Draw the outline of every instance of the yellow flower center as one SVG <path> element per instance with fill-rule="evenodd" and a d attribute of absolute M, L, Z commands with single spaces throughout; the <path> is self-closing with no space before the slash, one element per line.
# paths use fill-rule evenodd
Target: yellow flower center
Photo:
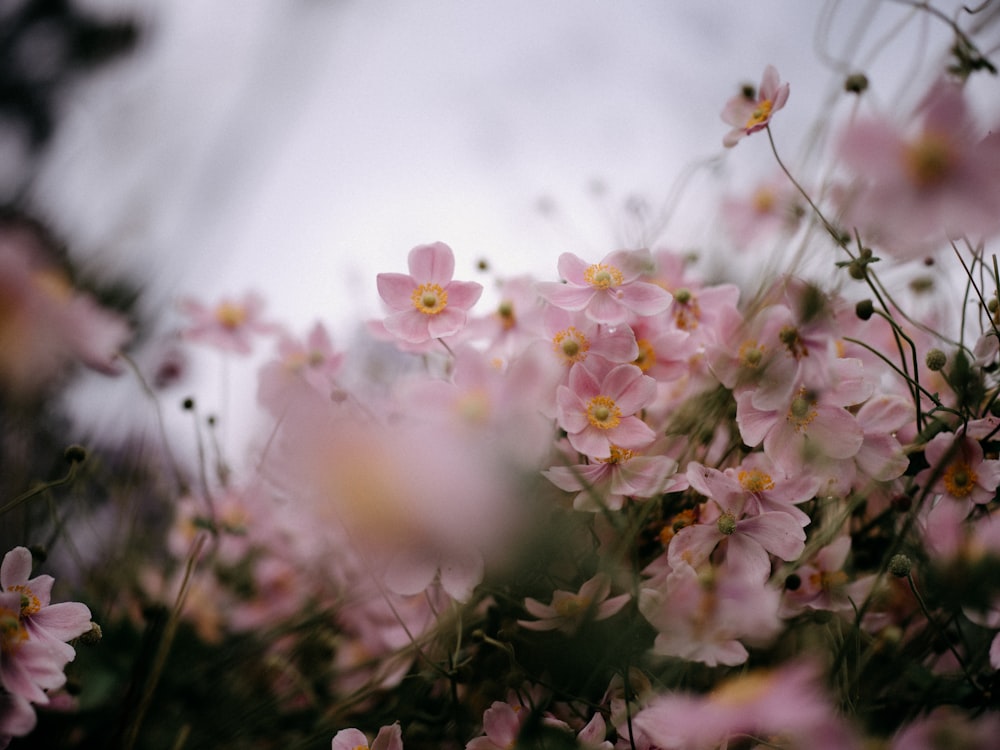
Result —
<path fill-rule="evenodd" d="M 21 593 L 21 616 L 29 616 L 35 614 L 42 608 L 39 600 L 27 585 L 15 585 L 8 588 L 8 591 L 15 591 Z"/>
<path fill-rule="evenodd" d="M 905 168 L 909 176 L 917 187 L 924 188 L 935 186 L 944 180 L 953 169 L 955 161 L 954 152 L 946 136 L 929 132 L 924 134 L 917 140 L 907 145 L 904 150 L 903 159 Z"/>
<path fill-rule="evenodd" d="M 773 681 L 772 673 L 766 672 L 755 672 L 728 679 L 711 692 L 711 699 L 714 704 L 732 707 L 748 704 L 760 699 Z"/>
<path fill-rule="evenodd" d="M 589 598 L 577 595 L 566 598 L 554 603 L 553 607 L 559 616 L 569 618 L 574 617 L 587 610 L 590 606 L 590 602 Z"/>
<path fill-rule="evenodd" d="M 738 480 L 742 487 L 749 492 L 758 493 L 770 490 L 774 488 L 774 483 L 770 475 L 760 470 L 755 469 L 748 471 L 740 471 L 738 474 Z"/>
<path fill-rule="evenodd" d="M 231 330 L 235 330 L 245 323 L 248 317 L 246 309 L 241 305 L 229 302 L 222 302 L 215 308 L 215 319 L 225 328 Z"/>
<path fill-rule="evenodd" d="M 629 461 L 634 455 L 633 451 L 615 445 L 611 445 L 610 450 L 610 456 L 606 458 L 597 459 L 604 463 L 613 464 L 617 464 Z"/>
<path fill-rule="evenodd" d="M 0 652 L 8 654 L 18 649 L 22 643 L 29 638 L 27 630 L 21 621 L 19 613 L 2 607 L 0 611 Z"/>
<path fill-rule="evenodd" d="M 786 326 L 779 331 L 779 339 L 794 359 L 799 360 L 804 357 L 808 356 L 809 352 L 797 328 L 790 326 Z"/>
<path fill-rule="evenodd" d="M 755 369 L 759 366 L 763 358 L 765 347 L 759 346 L 756 340 L 747 340 L 741 345 L 738 351 L 738 358 L 741 365 L 746 368 Z"/>
<path fill-rule="evenodd" d="M 553 338 L 553 348 L 569 365 L 584 360 L 590 347 L 589 341 L 583 333 L 572 326 L 557 333 Z"/>
<path fill-rule="evenodd" d="M 979 477 L 966 460 L 959 460 L 950 464 L 944 473 L 943 481 L 948 492 L 952 497 L 959 498 L 967 497 L 973 490 Z"/>
<path fill-rule="evenodd" d="M 674 293 L 675 306 L 674 317 L 676 326 L 681 330 L 690 331 L 698 327 L 701 315 L 700 307 L 696 298 L 688 289 L 681 289 Z"/>
<path fill-rule="evenodd" d="M 427 315 L 435 315 L 446 309 L 448 296 L 446 291 L 439 284 L 426 283 L 421 285 L 413 291 L 411 298 L 413 306 L 420 312 Z"/>
<path fill-rule="evenodd" d="M 622 272 L 616 267 L 606 264 L 592 264 L 586 270 L 584 274 L 585 280 L 591 285 L 601 289 L 605 289 L 614 285 L 621 285 L 624 280 Z"/>
<path fill-rule="evenodd" d="M 841 588 L 846 585 L 848 581 L 848 577 L 846 573 L 842 571 L 818 571 L 810 576 L 810 582 L 815 586 L 822 590 L 827 592 Z"/>
<path fill-rule="evenodd" d="M 772 100 L 766 99 L 758 103 L 758 104 L 751 114 L 745 125 L 747 130 L 765 123 L 769 119 L 773 106 Z"/>
<path fill-rule="evenodd" d="M 794 426 L 796 433 L 800 432 L 810 424 L 814 420 L 817 415 L 817 411 L 813 408 L 816 402 L 807 398 L 805 388 L 801 388 L 798 396 L 793 399 L 786 417 L 787 421 Z"/>
<path fill-rule="evenodd" d="M 587 408 L 587 415 L 589 423 L 597 429 L 605 430 L 617 427 L 620 423 L 622 415 L 621 411 L 612 399 L 606 396 L 600 395 L 594 397 L 589 400 Z"/>
<path fill-rule="evenodd" d="M 656 361 L 656 354 L 654 348 L 647 339 L 638 339 L 636 343 L 638 347 L 638 356 L 632 363 L 639 367 L 641 371 L 645 373 L 655 365 Z"/>
<path fill-rule="evenodd" d="M 502 327 L 506 330 L 512 329 L 516 323 L 516 319 L 514 311 L 514 306 L 512 302 L 508 300 L 504 300 L 499 305 L 496 313 L 500 319 Z"/>
<path fill-rule="evenodd" d="M 769 187 L 760 187 L 752 194 L 751 203 L 754 211 L 761 215 L 766 215 L 770 214 L 775 210 L 777 203 L 777 196 L 774 190 Z"/>

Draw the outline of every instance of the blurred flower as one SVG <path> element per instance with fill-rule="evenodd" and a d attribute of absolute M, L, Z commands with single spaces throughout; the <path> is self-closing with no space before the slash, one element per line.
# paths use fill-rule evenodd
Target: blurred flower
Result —
<path fill-rule="evenodd" d="M 181 332 L 182 337 L 188 340 L 209 345 L 223 351 L 229 351 L 241 354 L 252 353 L 254 335 L 269 334 L 276 332 L 276 326 L 263 320 L 262 315 L 265 305 L 263 297 L 255 292 L 248 292 L 238 299 L 225 298 L 211 307 L 193 298 L 183 298 L 179 304 L 180 309 L 191 321 Z"/>
<path fill-rule="evenodd" d="M 780 84 L 778 72 L 772 65 L 768 65 L 765 69 L 757 95 L 750 89 L 745 90 L 728 101 L 721 114 L 722 119 L 734 128 L 723 138 L 723 145 L 728 148 L 735 146 L 743 137 L 767 127 L 773 114 L 785 106 L 790 88 L 788 83 Z"/>
<path fill-rule="evenodd" d="M 524 600 L 525 609 L 539 620 L 518 620 L 518 624 L 527 629 L 539 631 L 558 630 L 570 635 L 576 632 L 583 623 L 591 619 L 595 621 L 607 619 L 621 610 L 631 597 L 628 593 L 608 598 L 611 590 L 611 579 L 605 574 L 599 573 L 582 584 L 576 593 L 560 590 L 554 591 L 551 604 L 547 605 L 529 597 Z"/>
<path fill-rule="evenodd" d="M 30 237 L 0 225 L 0 385 L 20 394 L 33 393 L 48 384 L 71 364 L 78 362 L 106 374 L 116 374 L 119 370 L 116 357 L 131 335 L 128 324 L 118 315 L 102 308 L 90 297 L 74 289 L 65 274 L 40 256 Z"/>
<path fill-rule="evenodd" d="M 880 244 L 904 260 L 919 257 L 937 248 L 951 238 L 967 236 L 974 242 L 1000 229 L 1000 131 L 983 138 L 977 130 L 961 87 L 943 79 L 932 87 L 910 120 L 920 125 L 901 129 L 884 120 L 862 120 L 851 124 L 840 136 L 838 154 L 841 162 L 857 180 L 846 197 L 846 220 L 864 233 L 866 241 Z"/>
<path fill-rule="evenodd" d="M 374 740 L 369 746 L 367 738 L 360 730 L 352 728 L 339 731 L 332 740 L 332 750 L 402 750 L 403 746 L 401 736 L 400 724 L 396 723 L 391 725 L 382 727 Z"/>

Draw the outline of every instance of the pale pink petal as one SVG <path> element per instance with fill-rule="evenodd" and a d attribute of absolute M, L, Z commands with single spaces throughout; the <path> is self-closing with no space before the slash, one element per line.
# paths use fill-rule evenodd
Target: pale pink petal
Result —
<path fill-rule="evenodd" d="M 643 282 L 634 282 L 620 288 L 621 296 L 621 303 L 635 314 L 641 316 L 652 316 L 663 312 L 669 308 L 673 298 L 671 294 L 664 289 L 654 284 Z"/>
<path fill-rule="evenodd" d="M 439 242 L 433 244 L 414 247 L 408 255 L 408 264 L 410 275 L 421 283 L 436 283 L 443 286 L 452 279 L 454 271 L 454 258 L 451 248 L 444 244 Z"/>
<path fill-rule="evenodd" d="M 368 741 L 366 736 L 359 730 L 354 728 L 339 730 L 332 740 L 332 750 L 354 750 L 359 747 L 364 748 L 368 748 Z"/>
<path fill-rule="evenodd" d="M 560 426 L 570 434 L 578 433 L 588 428 L 589 422 L 586 413 L 586 406 L 573 390 L 565 386 L 558 386 L 556 395 L 558 420 Z"/>
<path fill-rule="evenodd" d="M 614 326 L 626 323 L 629 318 L 629 312 L 622 304 L 618 297 L 617 291 L 610 289 L 601 289 L 596 291 L 584 311 L 586 316 L 594 322 Z"/>
<path fill-rule="evenodd" d="M 459 281 L 452 281 L 445 287 L 448 297 L 447 304 L 449 308 L 453 307 L 458 309 L 467 310 L 474 306 L 481 296 L 483 291 L 483 286 L 477 282 Z"/>
<path fill-rule="evenodd" d="M 670 541 L 668 548 L 668 558 L 675 569 L 680 563 L 685 563 L 695 569 L 707 560 L 724 536 L 718 529 L 715 524 L 695 524 L 681 529 Z"/>
<path fill-rule="evenodd" d="M 585 272 L 591 265 L 572 253 L 562 253 L 557 262 L 557 267 L 560 277 L 565 280 L 571 285 L 580 286 L 589 285 L 585 277 Z"/>
<path fill-rule="evenodd" d="M 769 552 L 786 561 L 792 561 L 798 558 L 803 551 L 806 535 L 801 525 L 789 514 L 778 511 L 767 511 L 755 517 L 742 520 L 738 523 L 736 536 L 746 536 L 753 539 Z"/>
<path fill-rule="evenodd" d="M 568 434 L 568 439 L 572 447 L 579 452 L 585 455 L 597 458 L 608 458 L 611 454 L 611 442 L 606 433 L 611 432 L 588 428 L 579 432 Z M 615 443 L 627 448 L 620 440 L 616 438 Z"/>
<path fill-rule="evenodd" d="M 12 586 L 25 584 L 28 580 L 32 566 L 32 559 L 30 551 L 22 545 L 12 549 L 6 553 L 0 566 L 0 588 L 7 590 Z"/>
<path fill-rule="evenodd" d="M 594 620 L 601 620 L 609 618 L 621 610 L 631 599 L 631 594 L 625 593 L 602 601 L 598 606 L 594 616 Z"/>
<path fill-rule="evenodd" d="M 521 722 L 519 721 L 518 714 L 510 705 L 497 701 L 492 704 L 491 708 L 486 710 L 483 717 L 483 725 L 486 736 L 502 747 L 512 747 L 515 742 L 520 731 Z"/>
<path fill-rule="evenodd" d="M 540 296 L 558 308 L 569 311 L 580 311 L 587 307 L 591 300 L 598 291 L 594 288 L 589 286 L 576 286 L 555 282 L 539 282 L 536 287 Z"/>
<path fill-rule="evenodd" d="M 453 335 L 464 328 L 467 321 L 467 314 L 461 309 L 454 308 L 450 305 L 437 314 L 424 316 L 428 318 L 426 326 L 427 331 L 431 338 L 444 338 Z"/>
<path fill-rule="evenodd" d="M 771 574 L 771 562 L 766 550 L 755 540 L 745 535 L 738 533 L 728 537 L 726 556 L 726 567 L 731 574 L 742 580 L 764 583 Z"/>
<path fill-rule="evenodd" d="M 617 427 L 604 431 L 609 433 L 608 439 L 620 447 L 632 450 L 639 450 L 646 447 L 656 439 L 657 435 L 651 428 L 637 417 L 626 417 Z M 610 454 L 589 454 L 587 455 L 605 457 Z"/>
<path fill-rule="evenodd" d="M 648 405 L 655 398 L 657 387 L 655 380 L 643 374 L 639 367 L 629 364 L 621 364 L 612 369 L 604 379 L 601 385 L 602 394 L 610 397 L 621 410 L 624 415 L 631 415 Z"/>
<path fill-rule="evenodd" d="M 396 310 L 413 310 L 412 295 L 418 285 L 412 277 L 404 274 L 396 273 L 379 273 L 376 278 L 378 292 L 383 301 L 392 308 Z"/>
<path fill-rule="evenodd" d="M 44 607 L 31 617 L 32 625 L 42 629 L 49 635 L 63 642 L 79 637 L 91 629 L 91 612 L 86 605 L 76 602 L 63 602 Z"/>
<path fill-rule="evenodd" d="M 428 329 L 428 316 L 421 313 L 411 307 L 411 309 L 398 312 L 390 315 L 383 320 L 384 328 L 393 335 L 407 342 L 417 344 L 427 341 L 432 338 Z"/>
<path fill-rule="evenodd" d="M 382 727 L 371 745 L 371 750 L 403 750 L 400 725 L 397 723 L 391 725 Z"/>

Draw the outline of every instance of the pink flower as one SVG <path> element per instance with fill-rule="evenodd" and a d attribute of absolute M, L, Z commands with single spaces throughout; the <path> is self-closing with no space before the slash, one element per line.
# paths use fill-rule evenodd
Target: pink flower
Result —
<path fill-rule="evenodd" d="M 929 467 L 917 474 L 914 481 L 929 492 L 959 502 L 967 511 L 974 504 L 986 504 L 992 500 L 1000 483 L 1000 460 L 984 458 L 983 449 L 979 442 L 961 433 L 939 433 L 926 446 L 924 454 Z"/>
<path fill-rule="evenodd" d="M 637 366 L 626 364 L 615 366 L 600 380 L 582 364 L 576 364 L 570 372 L 568 386 L 560 386 L 557 390 L 558 423 L 567 433 L 570 444 L 581 453 L 594 458 L 611 458 L 613 445 L 630 450 L 641 449 L 655 440 L 655 432 L 634 414 L 652 402 L 656 394 L 656 381 L 644 375 Z"/>
<path fill-rule="evenodd" d="M 20 617 L 30 639 L 44 644 L 66 661 L 73 660 L 76 650 L 66 642 L 78 637 L 91 629 L 91 614 L 89 609 L 81 603 L 69 602 L 50 604 L 51 591 L 54 580 L 51 576 L 43 575 L 29 579 L 32 563 L 31 553 L 25 547 L 17 547 L 8 552 L 0 565 L 0 588 L 6 593 L 17 593 L 21 598 Z"/>
<path fill-rule="evenodd" d="M 248 292 L 238 299 L 224 298 L 213 306 L 208 306 L 193 298 L 183 298 L 179 304 L 180 310 L 191 319 L 189 325 L 181 330 L 181 336 L 188 340 L 203 343 L 221 350 L 244 354 L 252 353 L 254 335 L 272 333 L 276 329 L 273 325 L 263 321 L 261 316 L 265 305 L 263 297 L 253 292 Z"/>
<path fill-rule="evenodd" d="M 942 245 L 949 238 L 966 235 L 976 239 L 1000 230 L 1000 134 L 995 132 L 983 139 L 977 130 L 960 86 L 943 80 L 934 85 L 914 114 L 918 127 L 900 129 L 883 120 L 858 121 L 842 134 L 838 148 L 841 161 L 858 179 L 847 205 L 846 219 L 864 232 L 867 241 L 878 242 L 902 258 L 916 258 Z"/>
<path fill-rule="evenodd" d="M 746 90 L 728 101 L 721 115 L 722 119 L 734 128 L 723 138 L 723 145 L 728 148 L 735 146 L 743 137 L 767 127 L 773 114 L 785 106 L 789 93 L 789 83 L 781 84 L 777 70 L 769 64 L 764 71 L 759 90 L 755 96 L 752 91 Z"/>
<path fill-rule="evenodd" d="M 13 737 L 23 736 L 34 730 L 37 720 L 35 712 L 29 701 L 19 695 L 0 691 L 0 748 L 5 748 Z"/>
<path fill-rule="evenodd" d="M 90 297 L 75 290 L 61 271 L 36 257 L 34 243 L 14 230 L 0 225 L 0 365 L 0 387 L 20 393 L 31 393 L 48 384 L 72 364 L 80 363 L 105 374 L 119 373 L 118 354 L 131 336 L 129 326 L 120 316 L 101 307 Z"/>
<path fill-rule="evenodd" d="M 281 414 L 280 405 L 290 389 L 298 383 L 303 382 L 324 396 L 329 397 L 339 392 L 335 384 L 335 379 L 342 367 L 344 355 L 334 349 L 330 336 L 322 323 L 316 322 L 303 341 L 284 333 L 280 335 L 278 343 L 277 359 L 267 364 L 261 369 L 258 386 L 258 400 L 274 414 Z"/>
<path fill-rule="evenodd" d="M 618 250 L 608 255 L 597 263 L 589 264 L 572 253 L 564 253 L 559 258 L 558 269 L 565 283 L 543 282 L 538 284 L 539 293 L 554 306 L 571 311 L 583 311 L 593 322 L 616 326 L 627 323 L 632 316 L 646 316 L 655 315 L 666 310 L 672 298 L 669 292 L 654 284 L 639 279 L 653 268 L 652 255 L 647 251 Z"/>
<path fill-rule="evenodd" d="M 367 737 L 360 730 L 353 728 L 341 730 L 334 737 L 332 741 L 332 750 L 402 750 L 403 746 L 402 742 L 400 725 L 396 723 L 388 726 L 383 726 L 379 731 L 374 741 L 369 745 Z"/>
<path fill-rule="evenodd" d="M 733 666 L 744 663 L 750 655 L 744 643 L 768 643 L 782 628 L 777 616 L 780 596 L 777 590 L 757 581 L 720 575 L 701 575 L 691 565 L 681 562 L 661 580 L 652 581 L 641 590 L 638 604 L 641 613 L 657 631 L 652 653 L 701 662 L 710 666 L 721 664 Z"/>
<path fill-rule="evenodd" d="M 626 593 L 608 599 L 611 589 L 611 581 L 607 575 L 599 573 L 582 584 L 577 593 L 561 590 L 554 591 L 551 604 L 546 605 L 530 597 L 526 598 L 524 604 L 527 611 L 539 620 L 518 620 L 518 624 L 527 629 L 539 631 L 557 630 L 571 635 L 576 632 L 583 623 L 591 620 L 598 621 L 606 619 L 620 611 L 632 596 Z"/>
<path fill-rule="evenodd" d="M 451 248 L 439 242 L 434 244 L 417 246 L 410 251 L 408 258 L 409 275 L 397 273 L 382 273 L 377 276 L 378 293 L 393 312 L 384 319 L 385 329 L 405 342 L 417 344 L 433 339 L 444 338 L 455 334 L 465 326 L 468 312 L 480 297 L 484 287 L 475 282 L 453 281 L 454 257 Z"/>
<path fill-rule="evenodd" d="M 612 444 L 610 457 L 590 464 L 552 467 L 542 473 L 554 484 L 567 492 L 577 492 L 573 505 L 575 510 L 597 512 L 603 509 L 618 510 L 622 508 L 627 497 L 644 499 L 683 489 L 688 485 L 686 477 L 676 475 L 677 462 L 666 455 L 638 455 L 633 451 Z"/>
<path fill-rule="evenodd" d="M 483 721 L 484 737 L 478 737 L 467 743 L 466 750 L 507 750 L 514 747 L 521 729 L 529 714 L 522 706 L 513 706 L 500 701 L 496 701 L 484 712 Z"/>
<path fill-rule="evenodd" d="M 741 674 L 721 682 L 714 690 L 702 696 L 673 693 L 655 698 L 633 718 L 633 727 L 656 747 L 689 750 L 733 746 L 729 740 L 740 741 L 744 738 L 781 736 L 781 747 L 820 750 L 850 750 L 859 746 L 853 735 L 837 715 L 830 698 L 821 687 L 821 679 L 814 665 L 793 663 L 771 671 L 758 670 Z"/>
<path fill-rule="evenodd" d="M 731 477 L 717 470 L 693 463 L 688 466 L 687 475 L 693 489 L 712 500 L 714 512 L 699 515 L 708 522 L 694 524 L 681 529 L 671 540 L 668 547 L 668 558 L 674 567 L 683 562 L 697 568 L 707 561 L 718 545 L 725 545 L 725 569 L 736 576 L 763 583 L 771 573 L 770 553 L 786 561 L 794 560 L 803 552 L 806 536 L 801 524 L 791 513 L 776 510 L 750 515 L 744 513 L 748 492 Z"/>

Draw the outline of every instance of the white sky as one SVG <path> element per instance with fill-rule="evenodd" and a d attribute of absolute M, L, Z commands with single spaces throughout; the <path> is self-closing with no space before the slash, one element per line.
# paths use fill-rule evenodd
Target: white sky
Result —
<path fill-rule="evenodd" d="M 343 328 L 379 311 L 374 275 L 381 270 L 405 271 L 406 252 L 414 245 L 441 240 L 455 248 L 459 277 L 476 278 L 474 263 L 483 256 L 507 276 L 530 271 L 554 280 L 556 258 L 566 250 L 595 260 L 613 249 L 661 242 L 677 248 L 704 242 L 711 230 L 718 180 L 744 184 L 775 169 L 764 136 L 746 140 L 724 157 L 713 178 L 700 171 L 680 202 L 669 203 L 674 185 L 690 164 L 723 155 L 720 110 L 742 81 L 756 82 L 769 62 L 791 83 L 791 98 L 773 127 L 788 162 L 795 163 L 809 126 L 823 117 L 823 101 L 843 80 L 821 61 L 819 52 L 848 57 L 872 76 L 874 101 L 889 108 L 900 81 L 919 81 L 949 41 L 948 27 L 921 13 L 898 41 L 885 36 L 885 30 L 912 11 L 897 3 L 716 0 L 696 2 L 583 0 L 169 0 L 151 12 L 142 0 L 86 0 L 92 8 L 131 8 L 153 30 L 141 52 L 79 88 L 37 189 L 36 199 L 89 267 L 139 280 L 148 288 L 143 302 L 148 313 L 168 311 L 179 293 L 195 293 L 209 301 L 254 287 L 268 296 L 270 313 L 302 330 L 317 317 Z M 642 227 L 622 207 L 631 195 L 641 195 L 657 214 L 670 204 L 675 216 L 664 235 Z M 537 210 L 542 199 L 557 207 L 553 219 Z M 604 185 L 604 198 L 595 197 L 593 185 Z"/>

